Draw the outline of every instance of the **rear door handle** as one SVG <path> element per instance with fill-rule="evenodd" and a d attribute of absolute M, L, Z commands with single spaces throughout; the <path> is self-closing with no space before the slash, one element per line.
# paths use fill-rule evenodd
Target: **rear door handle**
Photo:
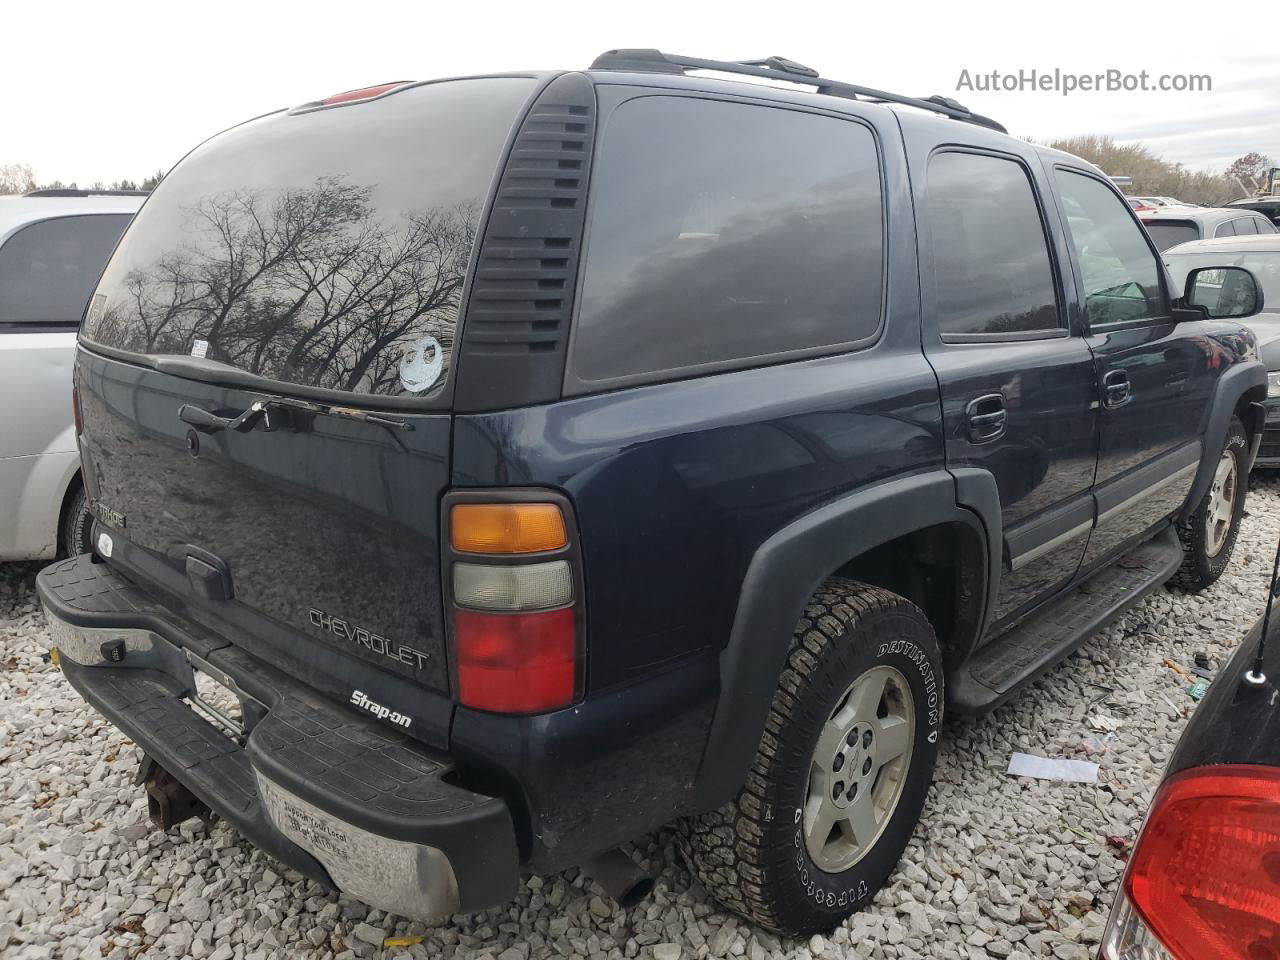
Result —
<path fill-rule="evenodd" d="M 1007 411 L 1003 394 L 996 393 L 978 397 L 968 403 L 965 409 L 968 434 L 971 441 L 975 443 L 984 443 L 993 441 L 1004 435 L 1007 425 Z"/>
<path fill-rule="evenodd" d="M 1127 402 L 1131 397 L 1131 387 L 1126 370 L 1116 369 L 1108 372 L 1103 378 L 1104 396 L 1104 401 L 1107 407 L 1118 407 Z"/>

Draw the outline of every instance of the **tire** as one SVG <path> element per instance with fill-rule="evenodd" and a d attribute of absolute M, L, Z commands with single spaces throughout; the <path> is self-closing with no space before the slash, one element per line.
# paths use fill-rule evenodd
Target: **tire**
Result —
<path fill-rule="evenodd" d="M 60 556 L 71 557 L 91 552 L 91 533 L 92 517 L 88 509 L 87 497 L 82 484 L 78 484 L 64 508 L 59 535 Z"/>
<path fill-rule="evenodd" d="M 1248 472 L 1249 438 L 1240 420 L 1234 416 L 1230 421 L 1213 482 L 1198 506 L 1185 520 L 1177 520 L 1176 527 L 1185 557 L 1172 582 L 1187 591 L 1197 592 L 1213 584 L 1222 574 L 1231 558 L 1238 532 L 1248 490 Z M 1230 503 L 1224 503 L 1224 494 L 1229 484 Z"/>
<path fill-rule="evenodd" d="M 717 810 L 684 821 L 681 842 L 694 874 L 715 899 L 753 922 L 784 935 L 800 936 L 830 930 L 870 900 L 897 864 L 917 822 L 934 772 L 943 708 L 942 661 L 933 629 L 918 607 L 892 592 L 841 578 L 829 578 L 812 597 L 796 629 L 753 764 L 737 798 Z M 839 789 L 846 805 L 829 833 L 822 830 L 829 792 Z M 871 704 L 879 678 L 884 678 L 883 691 L 875 701 L 876 728 L 850 719 L 873 715 L 857 706 Z M 876 823 L 865 820 L 865 801 L 884 805 Z M 860 815 L 855 815 L 855 781 L 862 784 Z M 900 757 L 885 761 L 899 743 L 910 747 Z M 820 764 L 817 749 L 834 745 L 837 753 L 823 752 Z M 851 825 L 855 822 L 868 824 L 868 834 Z M 818 860 L 810 847 L 821 847 Z"/>

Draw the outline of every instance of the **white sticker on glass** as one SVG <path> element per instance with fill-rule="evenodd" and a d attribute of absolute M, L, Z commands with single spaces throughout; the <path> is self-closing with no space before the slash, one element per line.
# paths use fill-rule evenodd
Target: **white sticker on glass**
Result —
<path fill-rule="evenodd" d="M 190 355 L 197 358 L 206 358 L 209 345 L 205 340 L 195 339 L 192 344 Z"/>
<path fill-rule="evenodd" d="M 428 336 L 415 341 L 407 347 L 402 357 L 399 368 L 399 377 L 402 388 L 411 393 L 419 393 L 434 385 L 441 375 L 443 367 L 443 348 L 436 338 Z M 426 352 L 431 350 L 431 358 L 426 358 Z"/>

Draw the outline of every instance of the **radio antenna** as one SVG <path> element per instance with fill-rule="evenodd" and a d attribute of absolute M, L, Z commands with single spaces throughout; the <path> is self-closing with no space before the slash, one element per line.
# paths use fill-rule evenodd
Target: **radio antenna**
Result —
<path fill-rule="evenodd" d="M 1262 624 L 1262 632 L 1253 666 L 1244 675 L 1243 680 L 1246 685 L 1253 687 L 1263 687 L 1267 682 L 1264 667 L 1265 653 L 1269 630 L 1269 626 L 1274 600 L 1277 590 L 1277 580 L 1280 575 L 1280 539 L 1278 539 Z"/>

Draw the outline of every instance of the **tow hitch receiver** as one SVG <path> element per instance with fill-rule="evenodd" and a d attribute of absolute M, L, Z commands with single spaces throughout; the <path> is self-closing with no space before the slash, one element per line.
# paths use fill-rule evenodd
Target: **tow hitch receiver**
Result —
<path fill-rule="evenodd" d="M 201 800 L 149 756 L 144 756 L 135 782 L 145 784 L 150 819 L 158 829 L 166 831 L 170 828 L 194 817 L 198 817 L 207 824 L 212 823 L 216 815 Z"/>

